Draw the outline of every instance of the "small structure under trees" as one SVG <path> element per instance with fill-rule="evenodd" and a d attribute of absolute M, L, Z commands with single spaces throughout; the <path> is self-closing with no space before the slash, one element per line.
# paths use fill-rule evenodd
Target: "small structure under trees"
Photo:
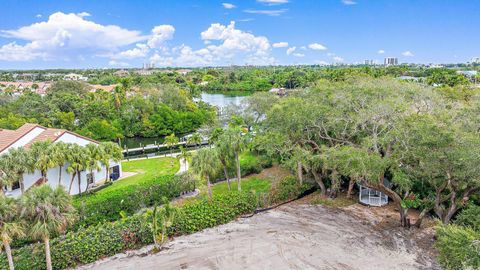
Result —
<path fill-rule="evenodd" d="M 369 188 L 360 184 L 358 184 L 359 188 L 359 202 L 366 205 L 380 207 L 385 205 L 388 204 L 388 196 L 385 194 L 377 190 Z"/>

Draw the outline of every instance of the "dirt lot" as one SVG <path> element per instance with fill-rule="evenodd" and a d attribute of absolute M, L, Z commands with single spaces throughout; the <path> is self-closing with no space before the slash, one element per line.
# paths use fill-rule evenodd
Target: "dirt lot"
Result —
<path fill-rule="evenodd" d="M 241 218 L 231 223 L 190 235 L 176 238 L 167 245 L 167 249 L 156 254 L 144 255 L 120 255 L 79 268 L 82 269 L 254 269 L 363 269 L 367 270 L 382 269 L 440 269 L 432 257 L 431 243 L 433 242 L 431 230 L 404 230 L 394 226 L 377 226 L 382 223 L 375 216 L 377 209 L 354 205 L 341 209 L 309 204 L 305 200 L 280 207 L 276 209 L 261 213 L 249 218 Z M 365 219 L 356 214 L 359 210 L 373 213 L 370 217 Z M 392 218 L 389 213 L 386 218 Z"/>

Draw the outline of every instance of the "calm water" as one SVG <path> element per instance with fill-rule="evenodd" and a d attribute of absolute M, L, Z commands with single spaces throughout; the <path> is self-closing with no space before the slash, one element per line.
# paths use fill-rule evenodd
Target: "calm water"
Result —
<path fill-rule="evenodd" d="M 225 107 L 229 105 L 240 105 L 241 103 L 247 96 L 243 95 L 244 96 L 232 95 L 226 95 L 219 93 L 201 93 L 201 100 L 211 105 L 219 107 Z M 126 145 L 129 148 L 135 148 L 156 143 L 161 145 L 164 141 L 164 137 L 142 138 L 144 137 L 135 137 L 131 138 L 126 138 L 122 139 L 120 143 L 122 148 Z M 176 136 L 183 136 L 187 134 L 185 134 L 179 135 Z"/>
<path fill-rule="evenodd" d="M 225 107 L 229 105 L 240 105 L 241 103 L 248 96 L 223 95 L 225 94 L 217 93 L 207 93 L 203 92 L 201 95 L 201 100 L 214 106 L 221 107 Z"/>

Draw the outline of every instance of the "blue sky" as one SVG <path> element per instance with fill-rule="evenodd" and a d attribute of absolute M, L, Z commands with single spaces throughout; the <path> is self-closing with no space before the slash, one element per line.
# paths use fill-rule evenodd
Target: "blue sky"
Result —
<path fill-rule="evenodd" d="M 0 19 L 0 69 L 59 68 L 139 67 L 146 62 L 152 62 L 159 66 L 208 66 L 236 64 L 278 64 L 353 63 L 371 59 L 382 62 L 384 57 L 398 57 L 400 62 L 427 63 L 465 62 L 480 55 L 480 1 L 452 0 L 236 0 L 214 1 L 210 0 L 142 1 L 111 0 L 95 1 L 1 0 L 3 13 Z"/>

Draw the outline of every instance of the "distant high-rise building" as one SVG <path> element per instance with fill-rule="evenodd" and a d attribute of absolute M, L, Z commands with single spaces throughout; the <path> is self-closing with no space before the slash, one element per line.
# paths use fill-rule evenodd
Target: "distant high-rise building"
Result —
<path fill-rule="evenodd" d="M 384 65 L 388 66 L 393 65 L 398 65 L 398 58 L 394 57 L 388 57 L 384 59 Z"/>
<path fill-rule="evenodd" d="M 364 60 L 364 65 L 375 65 L 375 61 L 373 60 Z"/>

